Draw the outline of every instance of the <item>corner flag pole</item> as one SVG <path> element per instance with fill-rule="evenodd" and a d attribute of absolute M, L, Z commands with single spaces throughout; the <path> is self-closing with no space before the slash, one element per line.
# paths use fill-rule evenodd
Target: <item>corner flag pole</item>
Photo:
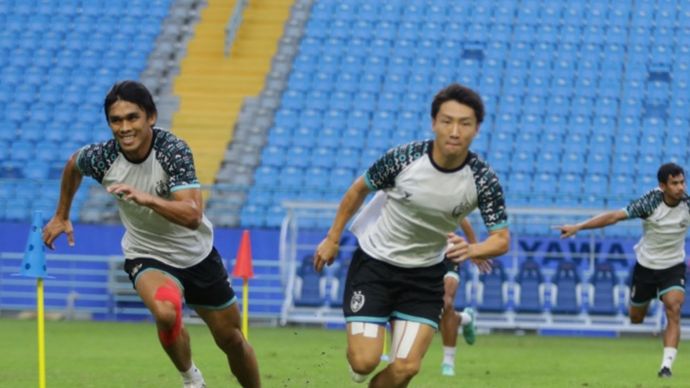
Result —
<path fill-rule="evenodd" d="M 242 299 L 242 333 L 248 340 L 248 322 L 249 288 L 249 284 L 248 280 L 254 276 L 253 272 L 251 246 L 249 230 L 244 230 L 237 254 L 235 265 L 233 272 L 233 276 L 243 278 Z"/>
<path fill-rule="evenodd" d="M 41 212 L 37 211 L 33 214 L 31 227 L 20 271 L 19 276 L 37 279 L 37 325 L 38 347 L 38 366 L 39 388 L 46 388 L 45 335 L 44 293 L 44 285 L 43 278 L 47 277 L 47 270 L 45 262 L 45 247 L 43 243 L 41 234 L 43 221 Z"/>

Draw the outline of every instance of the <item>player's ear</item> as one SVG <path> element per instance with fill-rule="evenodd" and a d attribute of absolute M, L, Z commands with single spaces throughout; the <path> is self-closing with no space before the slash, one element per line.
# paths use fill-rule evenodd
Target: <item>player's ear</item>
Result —
<path fill-rule="evenodd" d="M 157 120 L 157 113 L 155 112 L 147 116 L 147 123 L 152 127 L 154 126 Z"/>

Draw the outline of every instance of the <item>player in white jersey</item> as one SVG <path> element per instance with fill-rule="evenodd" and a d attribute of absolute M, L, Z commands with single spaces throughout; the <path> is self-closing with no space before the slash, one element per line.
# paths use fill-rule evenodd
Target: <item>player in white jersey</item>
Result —
<path fill-rule="evenodd" d="M 455 262 L 492 257 L 505 253 L 509 246 L 509 233 L 502 189 L 495 174 L 483 160 L 469 150 L 484 115 L 483 103 L 477 92 L 454 83 L 438 92 L 431 105 L 431 121 L 435 139 L 406 144 L 389 150 L 352 184 L 343 197 L 332 225 L 314 254 L 314 265 L 317 272 L 332 263 L 338 252 L 338 244 L 345 226 L 361 206 L 369 193 L 382 190 L 363 210 L 352 227 L 361 247 L 355 253 L 349 268 L 344 293 L 343 308 L 346 319 L 348 344 L 347 357 L 354 381 L 363 381 L 378 365 L 383 347 L 385 324 L 390 321 L 393 329 L 390 364 L 371 379 L 370 387 L 405 387 L 419 371 L 422 359 L 438 327 L 443 307 L 443 279 L 446 272 L 444 256 Z M 460 221 L 478 207 L 490 234 L 485 241 L 470 243 L 454 233 Z"/>
<path fill-rule="evenodd" d="M 643 323 L 651 299 L 658 297 L 663 303 L 667 320 L 667 325 L 663 339 L 664 349 L 662 363 L 658 373 L 658 377 L 672 377 L 671 368 L 676 355 L 680 337 L 680 320 L 685 291 L 685 239 L 690 221 L 690 199 L 685 192 L 686 186 L 683 168 L 671 162 L 660 166 L 657 175 L 659 187 L 653 189 L 640 198 L 631 202 L 625 209 L 606 212 L 575 225 L 564 225 L 558 227 L 563 238 L 574 236 L 579 230 L 601 228 L 627 219 L 638 218 L 643 219 L 643 236 L 634 247 L 637 261 L 633 271 L 629 312 L 630 320 L 632 324 Z"/>
<path fill-rule="evenodd" d="M 253 350 L 241 332 L 239 309 L 220 256 L 213 246 L 213 227 L 203 212 L 202 198 L 191 151 L 185 142 L 170 133 L 154 127 L 158 115 L 151 93 L 140 82 L 123 81 L 115 84 L 104 99 L 104 112 L 114 138 L 106 142 L 84 146 L 69 159 L 63 171 L 60 196 L 56 213 L 44 228 L 43 239 L 48 248 L 54 249 L 54 240 L 64 232 L 70 246 L 74 245 L 73 229 L 69 215 L 72 200 L 84 176 L 91 176 L 104 186 L 117 200 L 120 215 L 126 230 L 122 243 L 125 259 L 125 268 L 135 289 L 155 319 L 161 345 L 181 374 L 184 387 L 205 387 L 204 379 L 192 361 L 189 335 L 182 322 L 182 306 L 184 302 L 194 309 L 209 327 L 216 343 L 226 355 L 231 370 L 243 387 L 260 387 L 260 381 L 257 362 Z"/>

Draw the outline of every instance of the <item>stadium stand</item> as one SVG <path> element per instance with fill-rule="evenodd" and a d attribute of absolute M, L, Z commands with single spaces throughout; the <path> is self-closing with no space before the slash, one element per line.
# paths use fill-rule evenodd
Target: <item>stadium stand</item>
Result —
<path fill-rule="evenodd" d="M 294 23 L 293 36 L 301 37 L 285 83 L 273 121 L 268 130 L 268 144 L 291 148 L 298 145 L 310 159 L 302 166 L 302 160 L 287 163 L 306 171 L 311 165 L 348 167 L 352 176 L 359 175 L 373 158 L 361 156 L 359 164 L 334 150 L 357 148 L 362 156 L 411 139 L 430 136 L 427 108 L 434 90 L 454 80 L 476 87 L 486 100 L 489 113 L 482 129 L 485 140 L 477 142 L 475 150 L 488 158 L 505 183 L 516 178 L 524 183 L 518 191 L 507 190 L 508 202 L 547 208 L 565 203 L 568 207 L 617 207 L 632 197 L 611 180 L 624 170 L 626 175 L 652 175 L 660 161 L 672 157 L 684 164 L 688 153 L 659 146 L 669 139 L 672 123 L 688 126 L 688 113 L 681 108 L 688 99 L 686 86 L 669 86 L 679 78 L 677 68 L 687 67 L 688 49 L 674 34 L 657 33 L 656 20 L 644 25 L 632 16 L 647 5 L 632 1 L 596 4 L 596 13 L 574 1 L 548 4 L 548 11 L 540 11 L 541 1 L 487 2 L 481 18 L 466 24 L 457 23 L 458 18 L 474 14 L 468 2 L 394 1 L 387 6 L 355 0 L 343 2 L 325 0 L 314 2 L 307 19 Z M 458 34 L 450 36 L 438 34 L 438 23 L 445 23 Z M 518 139 L 526 133 L 549 137 L 549 142 Z M 678 31 L 688 28 L 684 21 L 663 19 Z M 258 205 L 258 211 L 265 213 L 277 203 Z M 668 140 L 686 147 L 687 138 Z M 324 191 L 315 194 L 316 199 L 330 200 Z M 258 166 L 275 163 L 266 155 Z M 249 195 L 244 206 L 257 206 Z M 651 2 L 654 11 L 667 6 Z M 302 195 L 312 187 L 298 190 L 296 196 Z M 279 181 L 271 190 L 281 190 Z M 277 227 L 276 222 L 262 226 Z M 335 133 L 329 129 L 338 123 Z"/>

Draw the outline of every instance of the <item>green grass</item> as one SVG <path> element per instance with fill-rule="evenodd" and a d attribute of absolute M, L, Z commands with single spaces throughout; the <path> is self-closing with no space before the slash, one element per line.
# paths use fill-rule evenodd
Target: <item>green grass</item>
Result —
<path fill-rule="evenodd" d="M 674 368 L 674 378 L 660 381 L 656 376 L 661 357 L 662 347 L 659 337 L 617 338 L 613 339 L 567 338 L 492 334 L 478 337 L 476 345 L 469 347 L 463 343 L 459 346 L 456 367 L 457 377 L 449 378 L 440 376 L 441 344 L 438 334 L 424 361 L 421 373 L 412 381 L 411 387 L 674 387 L 690 386 L 690 352 L 682 343 Z M 181 387 L 180 378 L 158 344 L 154 326 L 150 323 L 62 322 L 46 322 L 47 387 Z M 291 327 L 285 328 L 250 328 L 250 340 L 257 353 L 264 387 L 364 387 L 350 382 L 345 359 L 345 335 L 342 331 Z M 37 371 L 36 321 L 0 320 L 0 387 L 37 387 Z M 205 325 L 189 325 L 194 359 L 204 374 L 209 387 L 238 386 L 231 376 L 222 353 L 215 347 Z"/>

